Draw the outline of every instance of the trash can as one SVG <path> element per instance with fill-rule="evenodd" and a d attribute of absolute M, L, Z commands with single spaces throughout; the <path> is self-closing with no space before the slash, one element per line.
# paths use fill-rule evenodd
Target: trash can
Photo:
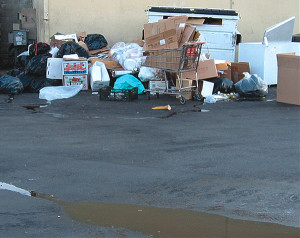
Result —
<path fill-rule="evenodd" d="M 256 74 L 262 78 L 268 85 L 277 85 L 278 70 L 277 59 L 277 54 L 284 53 L 295 52 L 298 56 L 300 52 L 300 43 L 295 42 L 291 42 L 292 40 L 293 28 L 294 30 L 295 16 L 290 18 L 266 29 L 263 38 L 262 36 L 263 41 L 259 42 L 243 43 L 239 44 L 239 62 L 249 62 L 250 64 L 251 74 Z"/>
<path fill-rule="evenodd" d="M 240 18 L 238 11 L 229 9 L 194 8 L 182 7 L 149 6 L 146 11 L 148 16 L 148 23 L 152 23 L 162 19 L 165 19 L 171 16 L 177 16 L 184 15 L 188 16 L 187 23 L 195 26 L 197 31 L 200 31 L 201 35 L 200 41 L 206 42 L 202 50 L 202 53 L 209 53 L 213 59 L 226 60 L 234 62 L 236 57 L 236 45 L 241 41 L 241 36 L 237 29 L 237 25 Z"/>

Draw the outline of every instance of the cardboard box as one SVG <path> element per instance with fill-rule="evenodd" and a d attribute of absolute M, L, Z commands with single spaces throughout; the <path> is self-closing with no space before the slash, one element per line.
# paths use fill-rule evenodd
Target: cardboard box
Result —
<path fill-rule="evenodd" d="M 218 71 L 219 77 L 222 78 L 220 77 L 225 78 L 227 78 L 231 80 L 232 76 L 231 75 L 231 62 L 227 61 L 222 62 L 218 61 L 216 61 L 216 67 Z"/>
<path fill-rule="evenodd" d="M 73 61 L 75 60 L 70 61 L 66 61 L 64 60 L 62 64 L 62 74 L 65 75 L 79 75 L 88 74 L 88 61 L 77 61 L 79 60 Z"/>
<path fill-rule="evenodd" d="M 63 79 L 62 70 L 62 65 L 63 59 L 61 58 L 48 58 L 47 61 L 46 78 L 53 79 Z"/>
<path fill-rule="evenodd" d="M 182 38 L 183 32 L 185 28 L 187 20 L 188 20 L 188 17 L 185 15 L 181 15 L 179 16 L 170 17 L 167 19 L 170 19 L 174 21 L 176 27 L 178 43 L 180 43 Z"/>
<path fill-rule="evenodd" d="M 157 92 L 161 92 L 161 93 L 165 92 L 167 87 L 165 86 L 167 86 L 165 81 L 149 81 L 149 90 L 153 91 L 157 91 L 156 92 L 152 92 L 150 93 L 155 94 Z"/>
<path fill-rule="evenodd" d="M 166 20 L 161 20 L 157 22 L 145 24 L 144 27 L 144 33 L 145 43 L 143 48 L 144 50 L 163 49 L 167 49 L 178 48 L 178 43 L 177 28 L 174 20 L 170 19 L 164 19 Z"/>
<path fill-rule="evenodd" d="M 152 36 L 165 32 L 169 30 L 174 29 L 176 30 L 176 25 L 174 20 L 170 19 L 163 19 L 165 20 L 160 20 L 157 22 L 144 24 L 144 38 L 146 39 Z"/>
<path fill-rule="evenodd" d="M 242 79 L 244 78 L 244 74 L 242 73 L 246 72 L 250 73 L 250 66 L 248 62 L 240 62 L 238 63 L 231 63 L 231 80 L 235 83 L 236 83 Z"/>
<path fill-rule="evenodd" d="M 184 91 L 180 94 L 187 100 L 191 100 L 192 98 L 192 91 L 193 81 L 188 79 L 182 79 L 182 89 L 183 87 L 182 91 Z M 176 80 L 176 87 L 178 90 L 179 86 L 179 82 L 177 78 Z M 177 99 L 180 96 L 176 96 Z M 185 88 L 187 89 L 184 89 Z"/>
<path fill-rule="evenodd" d="M 197 25 L 203 25 L 205 20 L 206 19 L 196 18 L 188 18 L 187 22 L 188 24 Z"/>
<path fill-rule="evenodd" d="M 179 48 L 181 48 L 186 42 L 191 41 L 192 41 L 196 30 L 196 27 L 194 27 L 190 25 L 187 24 L 184 29 L 183 33 L 182 34 L 181 40 L 179 44 Z"/>
<path fill-rule="evenodd" d="M 198 68 L 197 67 L 198 80 L 203 79 L 218 77 L 219 76 L 218 73 L 216 64 L 214 59 L 210 59 L 210 60 L 199 61 Z M 183 78 L 185 78 L 195 80 L 195 71 L 191 71 L 189 72 L 184 72 L 183 74 Z"/>
<path fill-rule="evenodd" d="M 123 69 L 121 65 L 116 61 L 114 61 L 114 60 L 110 58 L 111 59 L 105 59 L 95 58 L 91 58 L 89 59 L 92 65 L 96 62 L 103 62 L 105 65 L 107 69 Z"/>
<path fill-rule="evenodd" d="M 145 39 L 145 44 L 143 49 L 146 50 L 151 50 L 156 49 L 154 50 L 165 49 L 171 49 L 178 48 L 178 43 L 176 29 L 170 29 L 170 30 L 151 36 Z"/>
<path fill-rule="evenodd" d="M 300 105 L 300 56 L 295 55 L 295 53 L 290 53 L 288 54 L 277 54 L 278 70 L 277 94 L 277 102 L 287 103 L 289 104 Z"/>
<path fill-rule="evenodd" d="M 224 77 L 230 79 L 231 79 L 231 63 L 228 61 L 222 61 L 211 59 L 209 60 L 199 61 L 198 68 L 197 67 L 198 80 L 209 79 L 209 78 Z M 195 71 L 192 71 L 188 72 L 184 72 L 183 74 L 183 78 L 185 78 L 195 80 L 196 78 Z"/>
<path fill-rule="evenodd" d="M 63 78 L 63 85 L 66 86 L 77 85 L 81 85 L 82 83 L 83 87 L 82 90 L 88 90 L 89 88 L 88 79 L 88 75 L 84 74 L 86 75 L 64 75 Z"/>

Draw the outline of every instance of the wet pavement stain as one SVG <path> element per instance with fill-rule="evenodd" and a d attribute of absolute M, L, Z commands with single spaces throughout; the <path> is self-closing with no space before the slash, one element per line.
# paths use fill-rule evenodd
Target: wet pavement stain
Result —
<path fill-rule="evenodd" d="M 232 238 L 265 238 L 269 237 L 276 238 L 295 238 L 300 237 L 300 229 L 298 228 L 285 226 L 277 224 L 239 220 L 212 214 L 208 214 L 190 210 L 162 208 L 125 204 L 112 204 L 85 202 L 69 202 L 57 200 L 52 196 L 31 192 L 31 195 L 37 197 L 49 200 L 62 206 L 67 215 L 73 220 L 86 224 L 97 225 L 105 227 L 120 228 L 125 228 L 130 230 L 139 232 L 152 237 L 174 237 L 186 238 L 194 237 L 205 238 L 217 238 L 221 237 Z"/>
<path fill-rule="evenodd" d="M 193 110 L 186 110 L 182 111 L 172 112 L 165 116 L 159 117 L 158 118 L 162 119 L 166 119 L 171 117 L 180 113 L 196 112 L 209 112 L 209 110 L 199 109 L 195 109 Z"/>

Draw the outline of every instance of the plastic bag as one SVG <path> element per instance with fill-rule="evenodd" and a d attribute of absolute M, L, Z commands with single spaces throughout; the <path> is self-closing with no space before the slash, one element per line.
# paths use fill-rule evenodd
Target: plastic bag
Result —
<path fill-rule="evenodd" d="M 104 36 L 100 34 L 89 34 L 85 39 L 84 44 L 85 42 L 89 50 L 95 50 L 100 49 L 107 46 L 108 44 Z"/>
<path fill-rule="evenodd" d="M 27 64 L 25 68 L 25 72 L 26 74 L 30 74 L 38 76 L 44 76 L 46 75 L 47 63 L 47 59 L 51 57 L 50 53 L 49 55 L 42 55 L 34 56 Z"/>
<path fill-rule="evenodd" d="M 119 62 L 122 66 L 124 69 L 132 71 L 133 70 L 137 68 L 140 68 L 142 64 L 145 60 L 145 57 L 143 56 L 142 47 L 135 43 L 129 43 L 125 44 L 124 42 L 118 42 L 111 48 L 110 53 L 115 61 Z"/>
<path fill-rule="evenodd" d="M 205 103 L 210 103 L 208 104 L 216 103 L 216 100 L 214 96 L 212 95 L 205 97 L 204 102 Z"/>
<path fill-rule="evenodd" d="M 51 87 L 45 87 L 41 89 L 39 93 L 39 97 L 40 99 L 44 99 L 50 102 L 53 100 L 69 98 L 74 96 L 79 93 L 83 86 L 84 85 L 74 85 L 70 86 L 58 86 L 54 87 L 50 86 Z"/>
<path fill-rule="evenodd" d="M 89 57 L 89 53 L 82 47 L 76 43 L 71 41 L 67 42 L 62 45 L 57 53 L 57 57 L 59 58 L 63 58 L 64 54 L 65 55 L 77 54 L 79 57 L 83 57 L 87 58 Z"/>
<path fill-rule="evenodd" d="M 137 79 L 137 78 L 132 75 L 125 75 L 118 78 L 117 79 L 114 85 L 114 89 L 131 89 L 137 87 L 138 87 L 138 94 L 143 94 L 145 88 L 141 82 L 141 81 Z"/>
<path fill-rule="evenodd" d="M 51 50 L 49 52 L 52 56 L 52 58 L 57 58 L 57 54 L 59 50 L 59 48 L 55 46 L 56 47 L 51 47 Z"/>
<path fill-rule="evenodd" d="M 254 97 L 263 97 L 267 95 L 268 93 L 268 84 L 255 74 L 253 75 L 249 75 L 251 74 L 244 72 L 245 77 L 234 85 L 236 90 L 241 96 Z"/>
<path fill-rule="evenodd" d="M 9 76 L 0 76 L 0 91 L 1 93 L 12 94 L 18 94 L 22 92 L 23 90 L 23 85 L 19 78 L 11 76 L 7 75 Z"/>
<path fill-rule="evenodd" d="M 215 94 L 219 92 L 224 93 L 229 93 L 234 92 L 234 85 L 233 81 L 227 78 L 220 78 L 216 81 L 218 82 L 215 82 L 213 90 L 213 94 Z"/>
<path fill-rule="evenodd" d="M 50 46 L 48 44 L 41 42 L 39 42 L 33 45 L 30 45 L 29 50 L 29 56 L 33 57 L 39 55 L 43 55 L 48 54 L 50 50 Z"/>
<path fill-rule="evenodd" d="M 159 78 L 157 76 L 157 69 L 153 68 L 147 67 L 142 66 L 140 69 L 138 76 L 141 81 L 144 82 L 148 81 Z"/>

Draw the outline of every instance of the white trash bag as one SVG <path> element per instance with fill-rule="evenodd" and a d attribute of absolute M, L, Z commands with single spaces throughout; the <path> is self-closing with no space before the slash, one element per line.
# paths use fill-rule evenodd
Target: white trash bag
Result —
<path fill-rule="evenodd" d="M 82 90 L 83 86 L 84 85 L 73 85 L 69 86 L 51 86 L 42 88 L 39 93 L 39 99 L 44 99 L 51 103 L 52 100 L 69 98 L 74 96 L 80 92 Z"/>

